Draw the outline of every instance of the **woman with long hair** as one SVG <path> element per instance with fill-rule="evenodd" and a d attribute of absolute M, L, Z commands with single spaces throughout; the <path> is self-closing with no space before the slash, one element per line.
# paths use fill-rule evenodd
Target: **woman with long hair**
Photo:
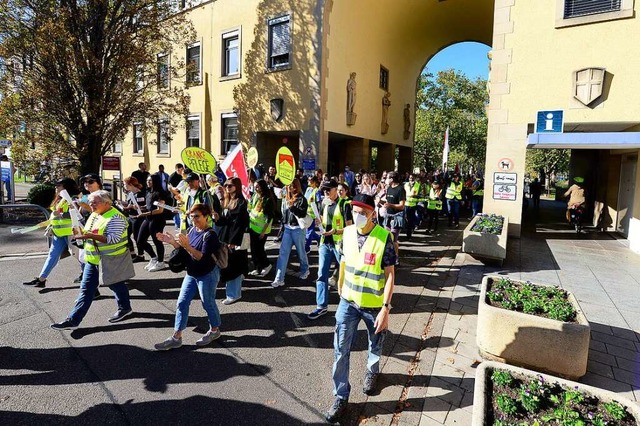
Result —
<path fill-rule="evenodd" d="M 138 249 L 150 255 L 151 259 L 144 269 L 150 272 L 158 271 L 165 268 L 164 258 L 165 250 L 163 242 L 157 239 L 157 234 L 163 232 L 166 222 L 163 208 L 154 205 L 155 202 L 164 203 L 168 202 L 169 194 L 162 189 L 161 178 L 158 174 L 152 174 L 147 179 L 147 191 L 145 199 L 146 209 L 140 216 L 143 220 L 137 235 L 136 241 Z M 150 235 L 155 246 L 157 253 L 149 243 L 148 239 Z"/>
<path fill-rule="evenodd" d="M 41 288 L 45 287 L 47 278 L 64 254 L 66 258 L 69 254 L 69 239 L 73 234 L 72 222 L 70 208 L 68 202 L 59 194 L 65 189 L 71 197 L 76 197 L 80 192 L 79 188 L 74 180 L 70 178 L 64 178 L 59 180 L 55 184 L 55 196 L 50 208 L 52 212 L 49 221 L 49 229 L 53 237 L 47 258 L 38 277 L 31 281 L 22 283 L 25 285 L 37 287 Z"/>
<path fill-rule="evenodd" d="M 229 251 L 228 266 L 221 271 L 220 281 L 226 283 L 226 297 L 222 303 L 228 305 L 237 302 L 241 297 L 242 283 L 248 271 L 248 258 L 247 247 L 243 247 L 243 238 L 249 224 L 249 218 L 247 206 L 247 202 L 242 193 L 242 184 L 239 178 L 235 177 L 225 181 L 224 186 L 225 192 L 222 204 L 222 213 L 216 223 L 219 227 L 219 238 L 222 243 L 227 245 Z"/>
<path fill-rule="evenodd" d="M 303 195 L 300 183 L 298 179 L 293 179 L 292 183 L 286 186 L 286 193 L 282 204 L 283 224 L 284 230 L 277 265 L 276 275 L 274 280 L 271 285 L 275 288 L 285 285 L 284 278 L 292 246 L 295 246 L 298 257 L 300 260 L 300 271 L 295 275 L 301 279 L 307 279 L 310 273 L 307 255 L 304 247 L 305 241 L 305 230 L 299 227 L 298 218 L 303 218 L 307 216 L 308 203 Z"/>
<path fill-rule="evenodd" d="M 259 179 L 254 183 L 254 193 L 249 203 L 249 228 L 251 252 L 254 266 L 254 270 L 248 273 L 249 275 L 263 277 L 269 273 L 272 267 L 268 260 L 265 250 L 265 246 L 275 215 L 275 202 L 271 193 L 265 180 Z"/>
<path fill-rule="evenodd" d="M 370 195 L 375 198 L 377 191 L 377 186 L 372 183 L 371 175 L 365 172 L 362 178 L 362 183 L 358 187 L 358 193 L 363 194 Z"/>
<path fill-rule="evenodd" d="M 190 303 L 198 292 L 204 309 L 207 313 L 210 329 L 196 342 L 196 346 L 205 346 L 220 337 L 221 318 L 215 300 L 215 295 L 220 275 L 220 270 L 211 256 L 219 250 L 220 243 L 215 233 L 209 225 L 211 217 L 211 208 L 204 204 L 196 204 L 188 212 L 193 226 L 188 229 L 186 235 L 179 233 L 177 241 L 174 235 L 158 233 L 157 238 L 177 248 L 182 247 L 187 253 L 186 274 L 182 283 L 177 303 L 173 335 L 164 341 L 155 345 L 156 350 L 167 350 L 182 347 L 182 337 L 183 331 L 187 326 Z"/>

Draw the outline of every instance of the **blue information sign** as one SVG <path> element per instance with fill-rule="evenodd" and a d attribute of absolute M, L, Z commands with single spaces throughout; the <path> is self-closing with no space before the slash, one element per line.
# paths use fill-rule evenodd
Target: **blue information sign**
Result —
<path fill-rule="evenodd" d="M 538 111 L 537 115 L 536 124 L 536 128 L 535 133 L 563 133 L 563 126 L 564 122 L 563 117 L 563 110 L 552 110 L 550 111 Z"/>

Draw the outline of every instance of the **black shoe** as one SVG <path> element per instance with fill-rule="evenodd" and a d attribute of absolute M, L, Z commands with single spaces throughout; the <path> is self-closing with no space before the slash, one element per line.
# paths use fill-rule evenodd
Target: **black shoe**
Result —
<path fill-rule="evenodd" d="M 81 283 L 82 281 L 83 275 L 82 273 L 75 279 L 74 279 L 73 283 Z"/>
<path fill-rule="evenodd" d="M 50 328 L 58 330 L 74 330 L 78 328 L 78 326 L 74 325 L 73 325 L 68 319 L 64 321 L 59 323 L 54 323 L 50 325 Z"/>
<path fill-rule="evenodd" d="M 333 423 L 337 422 L 344 413 L 348 405 L 348 400 L 339 398 L 336 399 L 331 407 L 328 411 L 325 417 L 329 423 Z"/>
<path fill-rule="evenodd" d="M 125 310 L 121 309 L 117 309 L 119 310 L 107 320 L 111 323 L 115 323 L 118 322 L 122 320 L 133 313 L 132 309 Z"/>
<path fill-rule="evenodd" d="M 456 223 L 454 227 L 454 228 L 458 229 L 456 228 L 459 228 L 459 223 Z"/>
<path fill-rule="evenodd" d="M 38 278 L 35 278 L 34 280 L 27 282 L 23 282 L 23 285 L 36 287 L 37 288 L 44 288 L 46 284 L 46 280 L 42 281 Z"/>
<path fill-rule="evenodd" d="M 96 293 L 95 291 L 93 299 L 94 300 L 98 299 L 101 295 L 98 289 L 96 289 Z"/>
<path fill-rule="evenodd" d="M 368 370 L 364 378 L 363 389 L 363 393 L 370 396 L 374 394 L 375 392 L 375 386 L 378 375 L 378 373 L 373 373 L 369 371 Z"/>
<path fill-rule="evenodd" d="M 132 262 L 135 263 L 139 263 L 144 262 L 146 261 L 144 256 L 137 255 L 137 256 L 132 257 Z"/>

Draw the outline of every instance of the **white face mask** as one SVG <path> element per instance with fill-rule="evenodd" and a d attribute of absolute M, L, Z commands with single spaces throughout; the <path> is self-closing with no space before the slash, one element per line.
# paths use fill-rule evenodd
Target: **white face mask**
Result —
<path fill-rule="evenodd" d="M 359 229 L 363 228 L 367 225 L 368 221 L 367 216 L 363 214 L 357 213 L 353 213 L 354 221 L 355 226 Z"/>
<path fill-rule="evenodd" d="M 323 198 L 322 203 L 324 205 L 330 206 L 330 205 L 334 204 L 334 202 L 328 195 Z"/>
<path fill-rule="evenodd" d="M 197 194 L 197 190 L 193 189 L 189 189 L 191 190 L 189 192 L 191 196 L 195 196 Z"/>

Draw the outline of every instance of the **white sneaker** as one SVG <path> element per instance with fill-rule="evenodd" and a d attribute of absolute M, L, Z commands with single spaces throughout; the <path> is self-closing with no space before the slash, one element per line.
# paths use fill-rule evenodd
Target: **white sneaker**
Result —
<path fill-rule="evenodd" d="M 164 262 L 162 261 L 158 261 L 160 262 L 157 262 L 147 270 L 150 272 L 154 272 L 162 270 L 166 268 L 166 266 Z"/>
<path fill-rule="evenodd" d="M 338 286 L 337 285 L 337 281 L 333 276 L 328 279 L 328 285 L 334 287 Z"/>
<path fill-rule="evenodd" d="M 304 273 L 299 273 L 295 275 L 300 279 L 304 280 L 308 278 L 310 274 L 310 270 L 308 270 Z"/>
<path fill-rule="evenodd" d="M 267 275 L 268 275 L 272 268 L 272 265 L 268 265 L 268 266 L 261 270 L 258 276 L 263 277 Z"/>
<path fill-rule="evenodd" d="M 144 267 L 145 270 L 149 270 L 157 263 L 157 259 L 151 259 L 148 264 Z"/>
<path fill-rule="evenodd" d="M 280 287 L 285 285 L 285 282 L 283 281 L 273 281 L 271 284 L 272 287 L 275 288 Z"/>
<path fill-rule="evenodd" d="M 234 298 L 226 297 L 222 302 L 222 304 L 226 305 L 230 305 L 240 300 L 241 298 L 242 297 Z"/>
<path fill-rule="evenodd" d="M 248 275 L 251 276 L 258 276 L 260 275 L 260 271 L 257 269 L 254 270 L 249 272 Z"/>

